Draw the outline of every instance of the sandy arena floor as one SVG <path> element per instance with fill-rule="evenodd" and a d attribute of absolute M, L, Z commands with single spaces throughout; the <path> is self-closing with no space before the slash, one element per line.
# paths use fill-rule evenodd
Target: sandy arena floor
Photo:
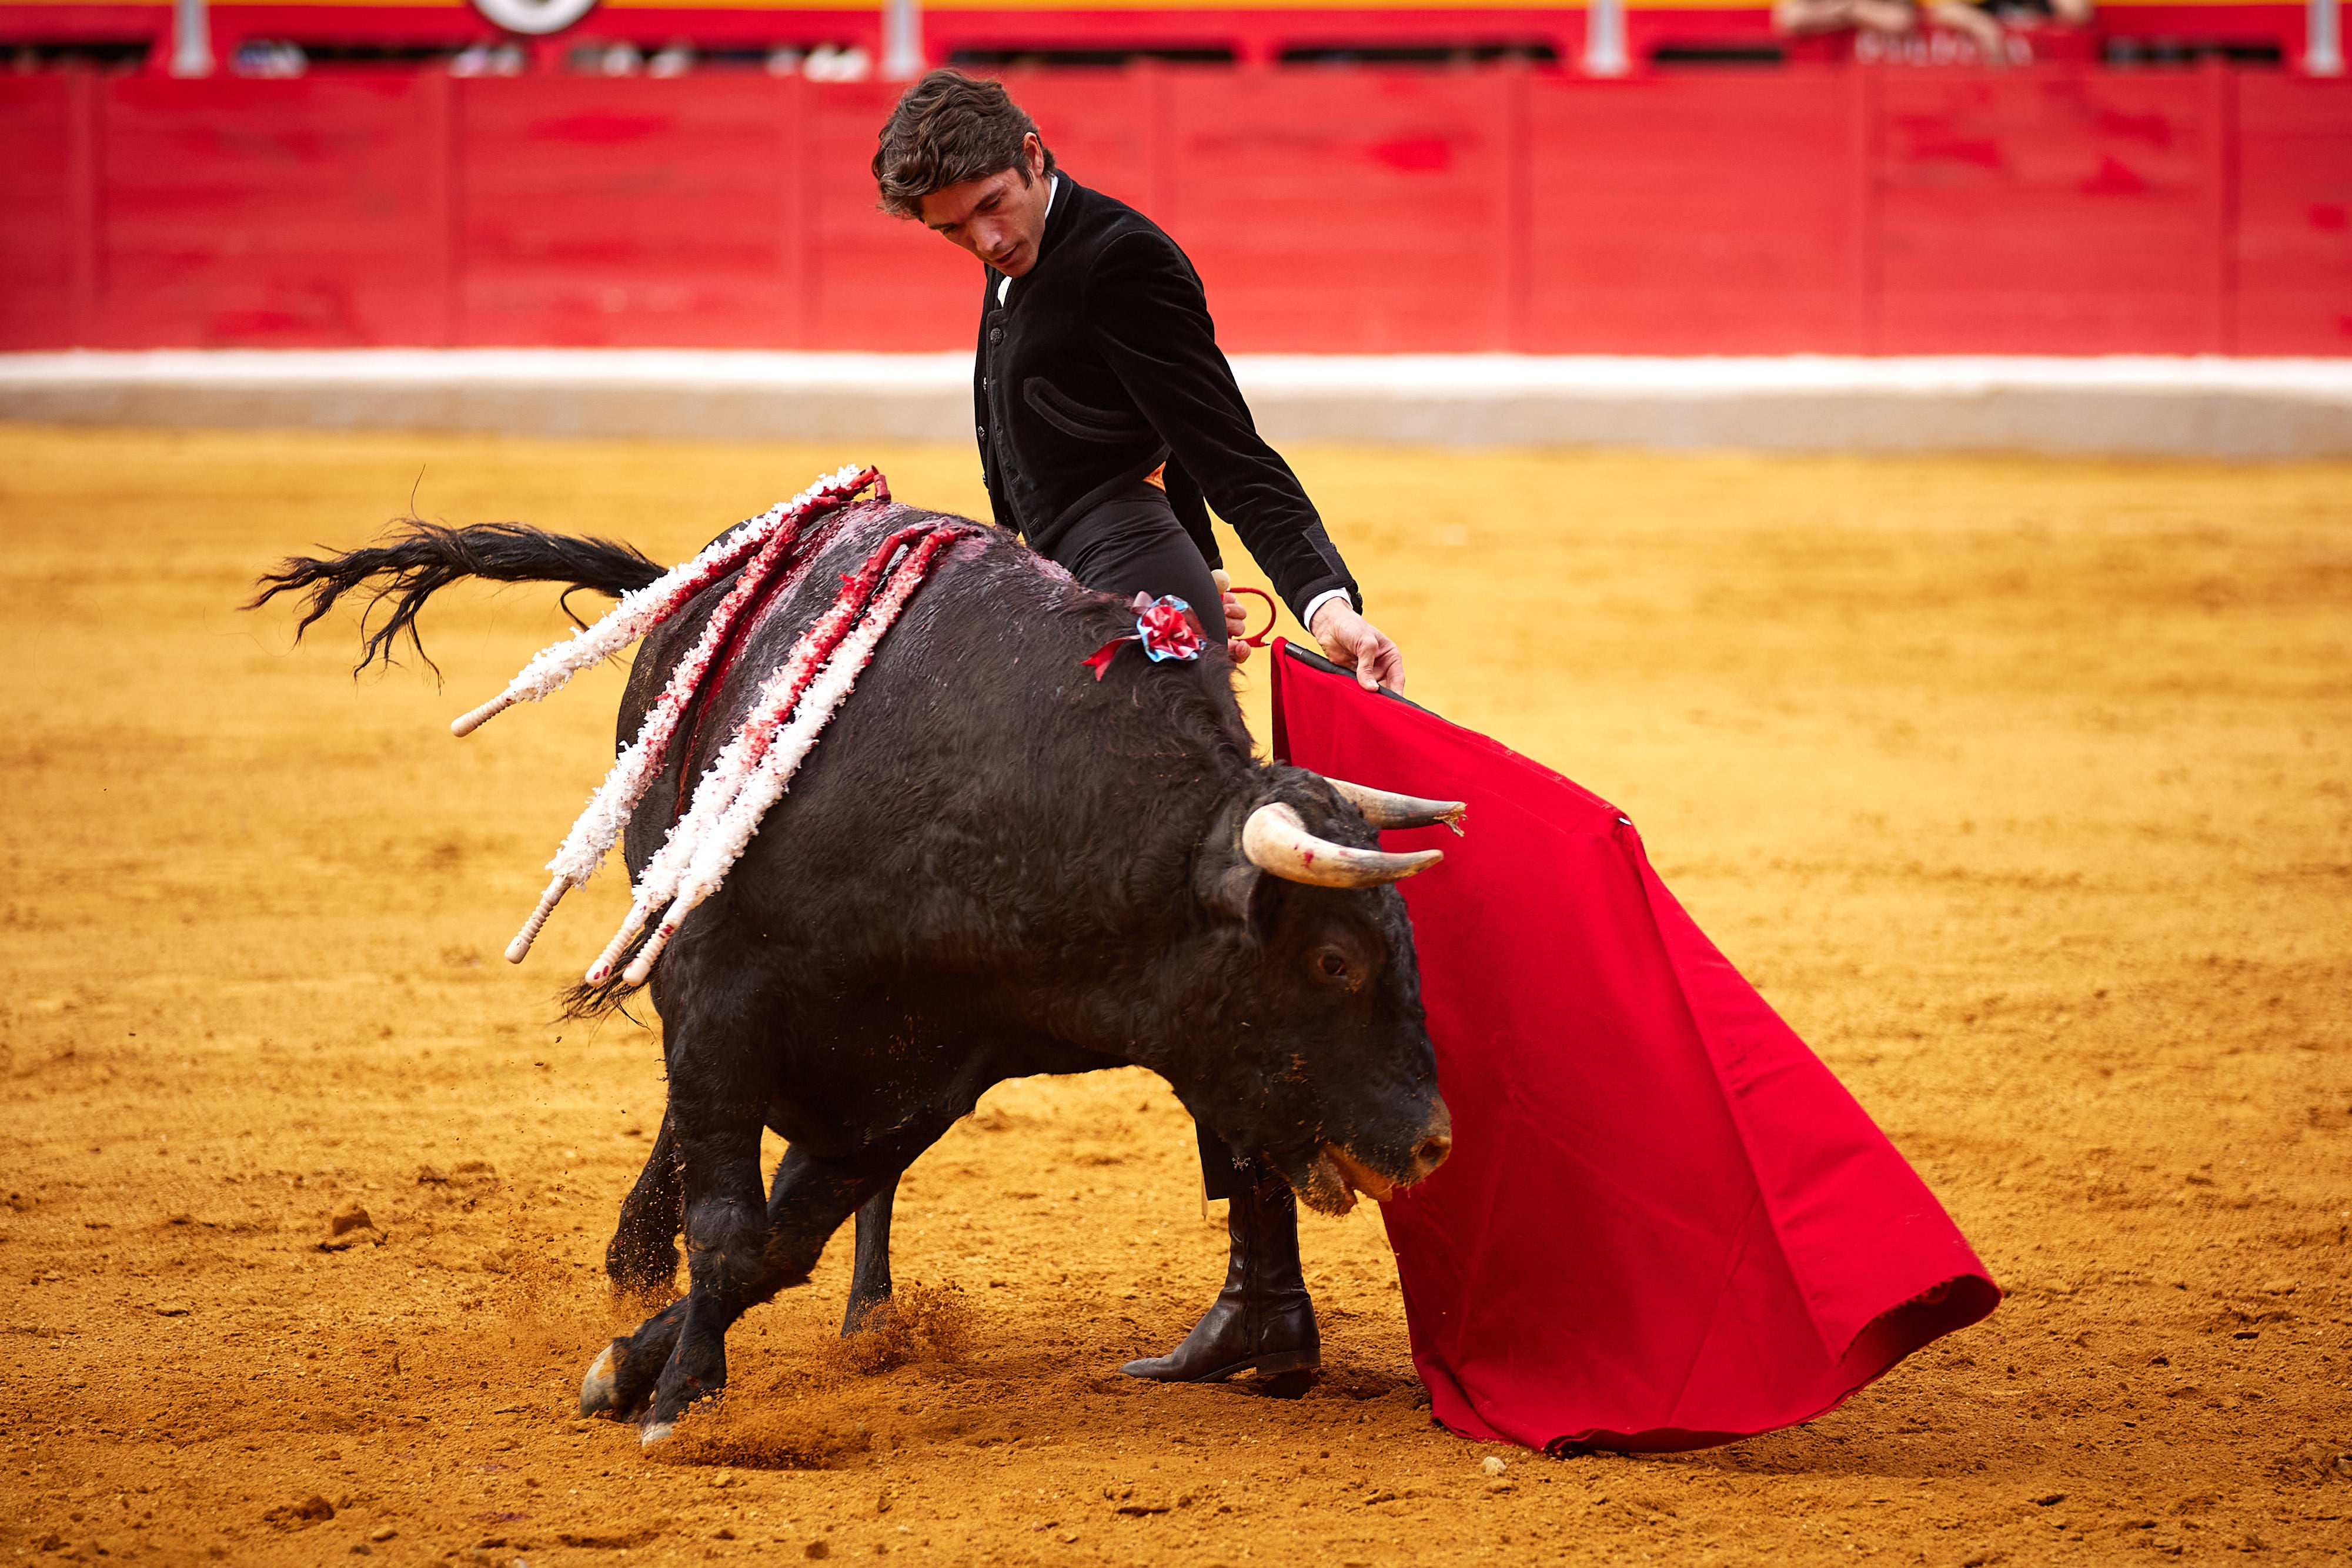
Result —
<path fill-rule="evenodd" d="M 1713 1452 L 1651 1461 L 1490 1454 L 1428 1426 L 1377 1220 L 1307 1223 L 1328 1367 L 1306 1398 L 1131 1383 L 1113 1369 L 1180 1336 L 1219 1279 L 1223 1232 L 1201 1216 L 1184 1115 L 1145 1073 L 1006 1085 L 914 1169 L 900 1204 L 898 1267 L 933 1330 L 895 1367 L 862 1369 L 835 1347 L 848 1249 L 733 1335 L 734 1393 L 697 1448 L 649 1463 L 628 1429 L 572 1418 L 580 1372 L 612 1326 L 600 1250 L 662 1104 L 655 1039 L 629 1024 L 555 1025 L 551 999 L 618 918 L 617 877 L 572 899 L 522 970 L 498 959 L 610 747 L 614 672 L 455 743 L 443 728 L 564 628 L 548 590 L 452 591 L 426 617 L 446 689 L 413 669 L 353 685 L 347 616 L 289 652 L 289 613 L 236 612 L 254 574 L 290 548 L 358 543 L 397 511 L 614 534 L 667 560 L 848 457 L 879 460 L 907 499 L 967 510 L 981 500 L 969 452 L 0 430 L 7 815 L 0 1135 L 0 1554 L 16 1561 L 605 1564 L 898 1554 L 938 1563 L 1891 1561 L 1975 1565 L 2242 1552 L 2299 1563 L 2352 1549 L 2352 468 L 1295 453 L 1430 706 L 1555 765 L 1625 808 L 1677 893 L 1916 1160 L 2012 1295 L 1991 1322 L 1931 1348 L 1822 1421 Z M 322 1251 L 331 1214 L 357 1203 L 373 1221 L 356 1247 Z"/>

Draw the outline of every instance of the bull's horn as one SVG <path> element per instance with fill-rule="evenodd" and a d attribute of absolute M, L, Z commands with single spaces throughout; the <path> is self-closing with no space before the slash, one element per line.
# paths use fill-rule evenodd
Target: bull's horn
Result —
<path fill-rule="evenodd" d="M 1442 823 L 1459 835 L 1467 812 L 1465 801 L 1442 801 L 1397 794 L 1325 776 L 1326 781 L 1342 797 L 1355 806 L 1371 826 L 1381 829 L 1423 828 Z"/>
<path fill-rule="evenodd" d="M 1399 854 L 1355 848 L 1319 838 L 1308 832 L 1297 812 L 1286 803 L 1270 802 L 1253 810 L 1245 823 L 1242 838 L 1244 852 L 1252 864 L 1286 880 L 1326 887 L 1360 888 L 1392 883 L 1443 861 L 1444 852 L 1433 849 Z"/>

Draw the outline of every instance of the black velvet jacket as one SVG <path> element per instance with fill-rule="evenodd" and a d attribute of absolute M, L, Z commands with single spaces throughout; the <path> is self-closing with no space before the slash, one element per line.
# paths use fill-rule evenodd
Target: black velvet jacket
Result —
<path fill-rule="evenodd" d="M 1169 500 L 1211 566 L 1221 565 L 1204 503 L 1230 523 L 1296 614 L 1327 590 L 1344 587 L 1360 610 L 1359 591 L 1293 471 L 1260 437 L 1215 339 L 1201 281 L 1178 246 L 1147 218 L 1116 200 L 1079 186 L 1063 172 L 1034 267 L 998 304 L 1003 275 L 987 267 L 974 383 L 978 440 L 995 517 L 1050 556 L 1073 521 L 1097 504 L 1134 486 L 1165 461 Z"/>

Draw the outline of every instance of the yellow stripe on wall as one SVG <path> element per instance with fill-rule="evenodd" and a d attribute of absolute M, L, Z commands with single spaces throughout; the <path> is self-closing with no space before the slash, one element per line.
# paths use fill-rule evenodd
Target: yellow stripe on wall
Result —
<path fill-rule="evenodd" d="M 1223 0 L 922 0 L 927 11 L 1020 11 L 1220 12 L 1251 16 L 1278 11 L 1358 10 L 1371 11 L 1529 10 L 1567 11 L 1585 9 L 1583 4 L 1563 5 L 1555 0 L 1286 0 L 1279 5 L 1239 6 Z"/>
<path fill-rule="evenodd" d="M 402 8 L 433 11 L 457 11 L 472 13 L 473 8 L 467 0 L 208 0 L 208 5 L 215 8 L 225 8 L 241 5 L 270 5 L 282 8 L 308 8 L 313 5 L 339 7 Z M 5 6 L 0 6 L 0 14 L 5 14 Z"/>
<path fill-rule="evenodd" d="M 1286 0 L 1279 5 L 1236 6 L 1228 0 L 924 0 L 927 10 L 955 13 L 1175 12 L 1195 16 L 1208 12 L 1254 17 L 1270 13 L 1349 10 L 1374 12 L 1483 11 L 1580 13 L 1588 9 L 1588 0 Z M 865 16 L 878 11 L 878 5 L 845 5 L 840 0 L 604 0 L 602 9 L 615 11 L 769 11 L 782 14 L 823 13 Z M 324 9 L 359 7 L 472 13 L 470 0 L 209 0 L 213 5 Z M 2303 0 L 2098 0 L 2103 5 L 2137 10 L 2259 9 L 2301 12 Z M 1623 0 L 1627 9 L 1649 12 L 1765 11 L 1770 0 Z M 173 0 L 43 0 L 42 7 L 85 5 L 169 11 Z M 0 0 L 0 19 L 17 8 Z"/>

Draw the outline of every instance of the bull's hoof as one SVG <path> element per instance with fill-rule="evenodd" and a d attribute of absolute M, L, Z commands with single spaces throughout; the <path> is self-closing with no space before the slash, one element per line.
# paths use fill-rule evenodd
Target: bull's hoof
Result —
<path fill-rule="evenodd" d="M 583 1378 L 580 1395 L 579 1412 L 583 1418 L 616 1410 L 618 1402 L 618 1385 L 615 1343 L 608 1344 L 596 1359 Z"/>
<path fill-rule="evenodd" d="M 860 1334 L 878 1332 L 888 1326 L 892 1307 L 891 1298 L 887 1294 L 865 1302 L 853 1299 L 846 1309 L 839 1337 L 846 1339 Z"/>
<path fill-rule="evenodd" d="M 675 1422 L 649 1420 L 642 1427 L 640 1436 L 641 1448 L 649 1448 L 671 1437 L 675 1431 Z"/>

